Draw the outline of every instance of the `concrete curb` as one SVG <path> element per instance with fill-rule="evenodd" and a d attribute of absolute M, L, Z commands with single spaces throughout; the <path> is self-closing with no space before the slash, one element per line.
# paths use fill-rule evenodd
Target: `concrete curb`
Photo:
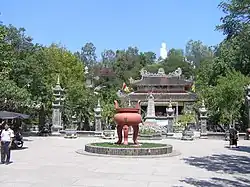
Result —
<path fill-rule="evenodd" d="M 165 158 L 177 156 L 181 155 L 181 152 L 177 151 L 178 150 L 173 150 L 172 153 L 159 155 L 150 155 L 144 156 L 146 155 L 140 156 L 131 156 L 127 155 L 129 156 L 119 155 L 113 155 L 99 154 L 86 152 L 84 149 L 80 149 L 75 152 L 78 154 L 88 156 L 104 157 L 115 158 L 138 158 L 136 159 L 141 158 L 145 159 L 156 158 Z"/>

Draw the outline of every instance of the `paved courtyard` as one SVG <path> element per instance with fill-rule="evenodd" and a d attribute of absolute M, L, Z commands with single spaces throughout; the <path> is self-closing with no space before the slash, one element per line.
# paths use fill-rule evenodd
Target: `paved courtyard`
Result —
<path fill-rule="evenodd" d="M 104 141 L 97 138 L 90 138 L 66 139 L 58 137 L 28 137 L 25 143 L 26 149 L 12 151 L 12 157 L 13 163 L 9 165 L 0 165 L 0 187 L 7 187 L 78 187 L 152 187 L 191 186 L 212 187 L 244 187 L 250 187 L 250 141 L 241 140 L 239 143 L 241 147 L 237 150 L 231 150 L 225 147 L 227 142 L 220 140 L 196 140 L 191 142 L 176 140 L 163 140 L 159 142 L 172 144 L 176 150 L 180 151 L 181 155 L 173 157 L 157 158 L 122 158 L 100 157 L 80 155 L 74 151 L 84 147 L 85 144 L 91 142 Z"/>

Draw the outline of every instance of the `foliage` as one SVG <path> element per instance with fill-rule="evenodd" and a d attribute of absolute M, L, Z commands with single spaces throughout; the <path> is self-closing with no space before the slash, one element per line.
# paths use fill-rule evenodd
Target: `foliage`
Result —
<path fill-rule="evenodd" d="M 185 78 L 189 78 L 194 75 L 193 73 L 193 69 L 192 64 L 187 61 L 186 60 L 184 56 L 183 57 L 183 52 L 180 52 L 180 50 L 177 50 L 171 49 L 169 55 L 167 59 L 162 62 L 162 65 L 165 71 L 165 73 L 170 73 L 174 71 L 178 68 L 180 67 L 182 69 L 182 73 Z"/>
<path fill-rule="evenodd" d="M 218 30 L 222 30 L 225 35 L 227 35 L 227 39 L 231 38 L 240 34 L 246 29 L 249 28 L 250 20 L 250 4 L 249 0 L 228 0 L 226 1 L 222 1 L 219 6 L 226 15 L 227 16 L 222 17 L 221 20 L 222 24 L 218 26 L 217 27 Z"/>
<path fill-rule="evenodd" d="M 186 113 L 184 114 L 179 116 L 178 118 L 178 122 L 176 123 L 178 123 L 183 127 L 184 127 L 189 123 L 195 123 L 195 117 L 194 113 Z"/>
<path fill-rule="evenodd" d="M 216 27 L 226 35 L 226 38 L 216 49 L 214 58 L 208 58 L 204 61 L 201 62 L 201 66 L 197 71 L 196 79 L 197 88 L 197 92 L 200 99 L 205 99 L 209 109 L 210 117 L 215 123 L 232 123 L 233 120 L 243 121 L 244 114 L 242 111 L 244 103 L 245 92 L 244 88 L 249 82 L 248 78 L 250 70 L 250 26 L 249 20 L 250 16 L 250 2 L 247 0 L 231 0 L 227 1 L 223 1 L 219 6 L 226 15 L 221 18 L 222 24 Z"/>
<path fill-rule="evenodd" d="M 188 61 L 192 62 L 195 67 L 199 67 L 202 61 L 209 58 L 213 58 L 214 52 L 213 48 L 205 45 L 200 41 L 197 41 L 189 40 L 186 46 L 185 53 L 187 54 L 185 54 Z"/>
<path fill-rule="evenodd" d="M 154 129 L 150 128 L 142 128 L 144 127 L 140 128 L 139 133 L 141 135 L 152 135 L 156 133 Z"/>
<path fill-rule="evenodd" d="M 249 84 L 250 83 L 250 79 L 239 72 L 234 71 L 230 71 L 225 75 L 227 76 L 221 76 L 218 78 L 216 86 L 210 87 L 205 91 L 207 91 L 206 98 L 208 104 L 209 110 L 212 114 L 213 115 L 219 115 L 219 121 L 222 123 L 231 124 L 233 119 L 234 120 L 239 120 L 240 118 L 241 108 L 244 103 L 245 91 L 245 86 Z"/>
<path fill-rule="evenodd" d="M 7 110 L 18 111 L 19 108 L 21 108 L 24 110 L 30 102 L 29 103 L 30 96 L 29 92 L 25 89 L 21 88 L 18 87 L 14 81 L 8 79 L 0 78 L 0 103 L 2 103 L 0 106 L 0 110 Z"/>

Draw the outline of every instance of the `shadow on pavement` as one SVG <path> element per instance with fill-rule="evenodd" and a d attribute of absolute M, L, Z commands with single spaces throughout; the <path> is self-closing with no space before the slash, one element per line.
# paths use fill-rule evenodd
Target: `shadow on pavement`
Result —
<path fill-rule="evenodd" d="M 191 178 L 187 178 L 183 180 L 181 180 L 179 181 L 190 185 L 191 185 L 199 187 L 250 187 L 250 180 L 249 180 L 245 178 L 236 178 L 236 180 L 232 180 L 220 178 L 215 177 L 208 180 L 202 180 Z"/>
<path fill-rule="evenodd" d="M 231 148 L 231 150 L 244 152 L 249 153 L 250 153 L 250 147 L 248 146 L 240 146 L 237 148 Z M 230 149 L 230 148 L 229 147 L 229 149 Z"/>
<path fill-rule="evenodd" d="M 250 174 L 250 158 L 246 156 L 233 155 L 221 154 L 214 154 L 214 155 L 202 157 L 192 157 L 184 158 L 185 163 L 194 166 L 205 169 L 209 171 L 217 172 L 221 172 L 231 174 L 237 173 L 244 174 Z"/>
<path fill-rule="evenodd" d="M 19 151 L 24 150 L 29 148 L 27 147 L 24 147 L 20 148 L 10 149 L 13 151 Z"/>
<path fill-rule="evenodd" d="M 23 141 L 31 142 L 35 140 L 33 140 L 25 138 L 23 138 Z"/>

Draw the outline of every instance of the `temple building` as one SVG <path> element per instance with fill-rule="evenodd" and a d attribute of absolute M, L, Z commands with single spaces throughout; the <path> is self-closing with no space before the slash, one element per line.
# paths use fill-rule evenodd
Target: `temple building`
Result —
<path fill-rule="evenodd" d="M 160 68 L 157 73 L 150 73 L 143 69 L 140 71 L 141 76 L 141 80 L 135 80 L 132 78 L 130 78 L 130 84 L 134 91 L 133 93 L 129 94 L 130 102 L 135 104 L 139 100 L 141 100 L 141 105 L 145 118 L 147 115 L 147 111 L 149 98 L 154 99 L 154 106 L 155 117 L 157 121 L 166 119 L 167 115 L 166 109 L 168 108 L 170 101 L 175 112 L 175 116 L 177 119 L 179 114 L 180 115 L 187 111 L 191 111 L 193 106 L 197 99 L 197 95 L 190 90 L 193 84 L 193 80 L 187 80 L 182 77 L 182 72 L 181 68 L 179 68 L 173 72 L 165 75 L 164 69 Z"/>

